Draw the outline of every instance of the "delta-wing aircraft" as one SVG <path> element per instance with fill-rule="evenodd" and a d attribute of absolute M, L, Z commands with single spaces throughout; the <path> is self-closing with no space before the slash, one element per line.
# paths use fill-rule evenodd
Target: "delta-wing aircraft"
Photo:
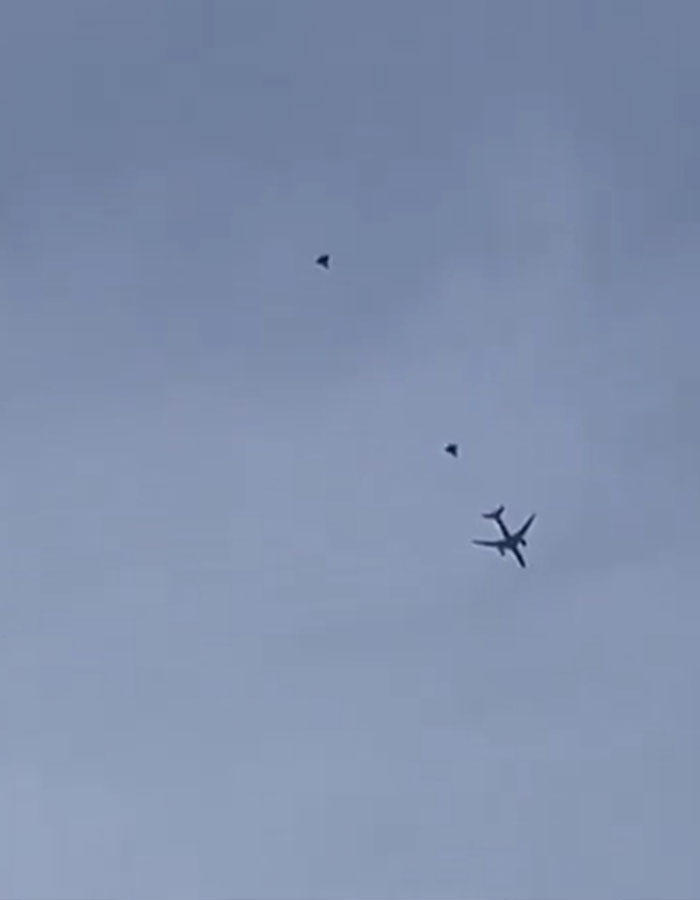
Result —
<path fill-rule="evenodd" d="M 473 540 L 473 544 L 497 549 L 502 557 L 507 550 L 511 551 L 522 568 L 526 568 L 526 564 L 519 547 L 528 545 L 525 536 L 535 518 L 535 514 L 532 514 L 517 532 L 511 534 L 501 518 L 506 508 L 502 505 L 492 512 L 482 514 L 484 518 L 495 521 L 503 535 L 502 539 L 493 541 L 481 540 Z"/>

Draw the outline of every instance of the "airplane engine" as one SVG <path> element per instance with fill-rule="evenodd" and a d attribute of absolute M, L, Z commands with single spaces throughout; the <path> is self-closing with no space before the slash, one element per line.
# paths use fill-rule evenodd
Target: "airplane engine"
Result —
<path fill-rule="evenodd" d="M 526 547 L 527 546 L 527 542 L 524 538 L 520 540 L 522 541 L 521 542 L 522 546 Z"/>

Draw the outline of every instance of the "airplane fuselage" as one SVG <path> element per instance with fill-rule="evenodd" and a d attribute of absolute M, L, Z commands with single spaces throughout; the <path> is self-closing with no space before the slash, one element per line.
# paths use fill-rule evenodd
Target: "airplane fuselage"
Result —
<path fill-rule="evenodd" d="M 500 556 L 505 556 L 506 551 L 510 551 L 521 567 L 525 567 L 525 562 L 518 548 L 521 545 L 526 547 L 526 542 L 524 538 L 517 534 L 511 534 L 504 524 L 502 528 L 504 536 L 500 551 Z"/>
<path fill-rule="evenodd" d="M 525 538 L 520 535 L 510 533 L 506 525 L 499 516 L 495 520 L 500 528 L 503 536 L 503 541 L 504 549 L 515 550 L 519 545 L 528 546 Z"/>

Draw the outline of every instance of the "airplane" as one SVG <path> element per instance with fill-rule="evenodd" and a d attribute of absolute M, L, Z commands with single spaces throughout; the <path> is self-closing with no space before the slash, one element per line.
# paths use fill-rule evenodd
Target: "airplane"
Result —
<path fill-rule="evenodd" d="M 315 264 L 328 270 L 330 266 L 330 254 L 322 254 L 316 259 Z"/>
<path fill-rule="evenodd" d="M 458 445 L 455 443 L 450 443 L 444 447 L 444 451 L 449 454 L 457 458 L 459 449 Z"/>
<path fill-rule="evenodd" d="M 532 514 L 518 531 L 514 533 L 509 532 L 502 519 L 506 507 L 502 505 L 492 512 L 482 514 L 483 518 L 495 521 L 501 531 L 503 538 L 495 541 L 473 540 L 472 544 L 498 549 L 501 556 L 505 556 L 506 550 L 511 550 L 521 567 L 525 568 L 526 564 L 519 548 L 527 546 L 525 535 L 535 518 L 535 514 Z"/>

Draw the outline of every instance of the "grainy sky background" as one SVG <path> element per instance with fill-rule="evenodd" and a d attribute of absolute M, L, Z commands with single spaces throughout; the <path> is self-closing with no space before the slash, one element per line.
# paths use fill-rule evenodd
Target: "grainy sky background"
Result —
<path fill-rule="evenodd" d="M 700 533 L 698 305 L 700 10 L 695 2 L 232 2 L 6 1 L 0 11 L 0 408 L 2 415 L 0 498 L 0 894 L 6 898 L 209 898 L 368 900 L 487 898 L 696 898 L 700 896 L 698 726 Z M 502 502 L 514 527 L 535 510 L 526 570 L 468 542 L 494 532 L 479 513 Z M 334 254 L 330 274 L 312 265 L 323 250 Z M 463 446 L 457 462 L 440 449 L 451 439 Z"/>

